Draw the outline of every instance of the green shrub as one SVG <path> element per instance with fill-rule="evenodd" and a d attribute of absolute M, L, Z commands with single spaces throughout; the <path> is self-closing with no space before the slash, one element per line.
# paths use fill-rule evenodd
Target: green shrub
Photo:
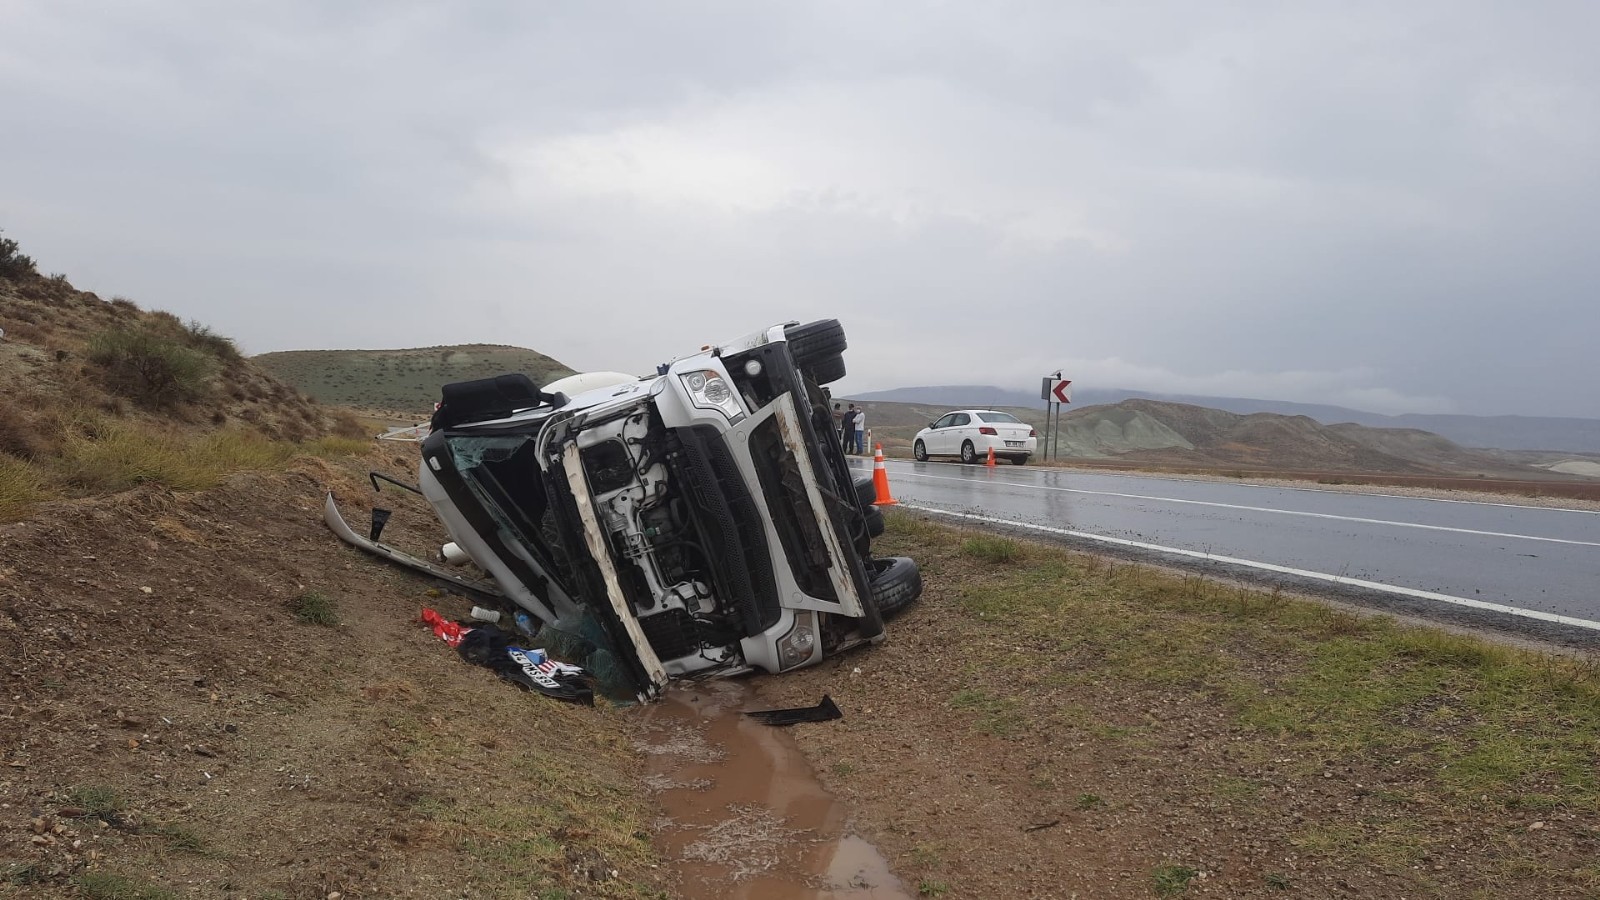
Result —
<path fill-rule="evenodd" d="M 0 276 L 15 279 L 30 275 L 36 274 L 36 263 L 31 257 L 21 253 L 19 245 L 15 240 L 3 237 L 3 232 L 0 232 Z"/>
<path fill-rule="evenodd" d="M 234 340 L 218 333 L 209 327 L 195 320 L 190 320 L 183 328 L 183 340 L 187 346 L 217 359 L 225 364 L 240 362 L 243 358 Z"/>
<path fill-rule="evenodd" d="M 210 380 L 215 372 L 215 361 L 204 353 L 175 340 L 145 329 L 114 328 L 95 335 L 90 339 L 89 360 L 102 369 L 107 386 L 113 391 L 145 406 L 159 408 L 202 399 L 210 390 Z"/>
<path fill-rule="evenodd" d="M 67 797 L 71 803 L 84 809 L 89 816 L 107 816 L 120 811 L 123 807 L 123 801 L 114 789 L 103 785 L 91 785 L 72 788 Z"/>
<path fill-rule="evenodd" d="M 1185 892 L 1190 881 L 1198 875 L 1198 871 L 1192 867 L 1169 863 L 1156 867 L 1152 873 L 1153 887 L 1158 897 L 1171 897 Z"/>
<path fill-rule="evenodd" d="M 323 626 L 338 625 L 337 602 L 318 591 L 309 591 L 298 596 L 291 603 L 291 610 L 302 623 Z"/>

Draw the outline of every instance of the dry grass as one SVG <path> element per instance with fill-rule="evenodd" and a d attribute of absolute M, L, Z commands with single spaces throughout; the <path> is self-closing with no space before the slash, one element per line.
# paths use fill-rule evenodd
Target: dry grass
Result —
<path fill-rule="evenodd" d="M 341 437 L 325 437 L 300 443 L 271 439 L 257 432 L 235 427 L 202 434 L 83 410 L 67 417 L 70 423 L 58 454 L 29 461 L 0 456 L 0 519 L 20 516 L 29 504 L 45 500 L 113 493 L 145 485 L 157 485 L 179 491 L 194 491 L 214 487 L 230 474 L 243 471 L 282 470 L 298 457 L 337 458 L 369 452 L 373 442 Z"/>
<path fill-rule="evenodd" d="M 0 522 L 18 517 L 25 512 L 29 505 L 45 498 L 45 477 L 37 467 L 27 462 L 0 456 Z"/>

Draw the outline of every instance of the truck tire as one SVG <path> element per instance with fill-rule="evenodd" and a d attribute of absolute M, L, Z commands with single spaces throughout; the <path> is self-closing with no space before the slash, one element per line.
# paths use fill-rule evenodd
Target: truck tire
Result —
<path fill-rule="evenodd" d="M 920 596 L 923 587 L 919 569 L 912 559 L 904 556 L 872 560 L 870 567 L 872 576 L 871 591 L 881 617 L 886 621 L 904 611 Z"/>
<path fill-rule="evenodd" d="M 872 507 L 876 500 L 876 490 L 873 477 L 869 475 L 856 478 L 854 482 L 854 490 L 859 501 L 863 507 Z"/>
<path fill-rule="evenodd" d="M 881 509 L 875 506 L 868 506 L 863 514 L 868 530 L 869 538 L 876 538 L 882 535 L 885 529 L 885 522 Z"/>
<path fill-rule="evenodd" d="M 806 370 L 815 382 L 820 385 L 835 382 L 844 377 L 846 373 L 845 363 L 842 355 L 831 356 L 813 363 Z"/>
<path fill-rule="evenodd" d="M 813 370 L 819 365 L 841 356 L 848 345 L 842 325 L 835 319 L 826 319 L 788 328 L 785 333 L 791 355 L 798 367 L 804 370 Z M 842 376 L 842 358 L 838 365 Z M 819 384 L 826 382 L 817 378 Z"/>

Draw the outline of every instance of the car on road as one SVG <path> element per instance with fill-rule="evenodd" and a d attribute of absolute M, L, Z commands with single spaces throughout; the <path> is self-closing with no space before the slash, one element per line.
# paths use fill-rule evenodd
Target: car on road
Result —
<path fill-rule="evenodd" d="M 1025 464 L 1036 449 L 1037 433 L 1034 428 L 1006 412 L 982 409 L 968 409 L 949 412 L 918 432 L 913 443 L 913 457 L 921 462 L 936 456 L 955 456 L 967 463 L 983 461 L 992 448 L 996 459 L 1006 459 L 1016 465 Z"/>
<path fill-rule="evenodd" d="M 885 621 L 918 598 L 923 582 L 913 559 L 872 557 L 871 541 L 884 527 L 869 478 L 854 477 L 833 422 L 826 385 L 844 376 L 845 332 L 836 320 L 778 325 L 661 365 L 651 377 L 587 372 L 540 387 L 518 373 L 446 386 L 421 449 L 419 487 L 456 546 L 491 577 L 504 599 L 560 633 L 581 636 L 615 659 L 639 700 L 655 699 L 671 678 L 794 670 L 885 637 Z M 395 559 L 394 549 L 342 532 L 345 539 Z"/>

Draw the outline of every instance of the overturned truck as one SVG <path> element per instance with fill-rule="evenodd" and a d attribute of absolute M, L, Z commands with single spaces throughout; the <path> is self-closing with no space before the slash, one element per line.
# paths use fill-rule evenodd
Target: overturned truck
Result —
<path fill-rule="evenodd" d="M 487 573 L 508 600 L 557 631 L 588 636 L 607 646 L 637 697 L 653 699 L 671 678 L 792 670 L 884 636 L 884 621 L 916 600 L 922 588 L 916 564 L 908 558 L 874 559 L 870 542 L 882 529 L 881 512 L 872 505 L 871 479 L 853 477 L 832 418 L 826 386 L 844 375 L 845 334 L 836 320 L 781 325 L 658 367 L 649 378 L 590 372 L 537 388 L 525 374 L 447 385 L 422 448 L 419 486 L 456 545 Z"/>

